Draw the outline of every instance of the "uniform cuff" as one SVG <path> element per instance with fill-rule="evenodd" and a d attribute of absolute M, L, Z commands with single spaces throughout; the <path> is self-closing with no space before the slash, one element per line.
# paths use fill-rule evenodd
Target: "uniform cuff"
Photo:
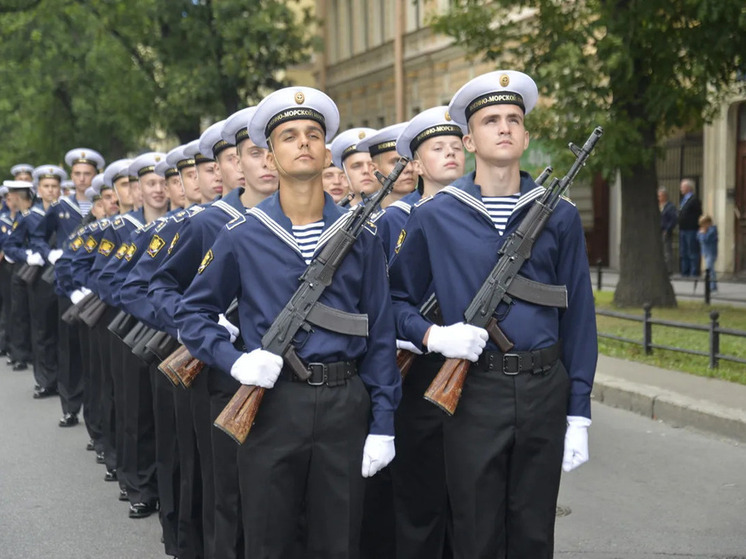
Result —
<path fill-rule="evenodd" d="M 591 419 L 591 404 L 590 395 L 578 394 L 571 394 L 570 396 L 567 416 L 581 416 Z"/>
<path fill-rule="evenodd" d="M 394 436 L 394 411 L 374 410 L 372 413 L 371 423 L 369 429 L 369 434 Z"/>

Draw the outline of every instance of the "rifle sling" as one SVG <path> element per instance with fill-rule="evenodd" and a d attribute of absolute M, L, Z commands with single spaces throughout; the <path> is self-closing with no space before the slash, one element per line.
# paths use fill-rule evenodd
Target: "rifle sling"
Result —
<path fill-rule="evenodd" d="M 327 306 L 317 301 L 305 319 L 310 323 L 314 325 L 336 333 L 358 336 L 367 337 L 368 333 L 368 319 L 367 314 L 362 314 L 350 313 Z"/>
<path fill-rule="evenodd" d="M 520 275 L 516 275 L 508 286 L 507 293 L 511 296 L 527 302 L 539 305 L 559 308 L 563 309 L 567 308 L 567 288 L 563 285 L 558 286 L 542 283 L 528 279 Z"/>

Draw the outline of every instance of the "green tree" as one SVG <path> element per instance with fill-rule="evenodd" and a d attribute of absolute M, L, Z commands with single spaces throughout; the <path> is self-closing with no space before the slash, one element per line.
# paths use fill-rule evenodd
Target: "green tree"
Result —
<path fill-rule="evenodd" d="M 619 169 L 622 185 L 622 222 L 619 282 L 614 297 L 618 305 L 639 305 L 647 301 L 660 306 L 675 306 L 675 297 L 664 266 L 656 193 L 655 156 L 664 138 L 674 130 L 700 127 L 734 85 L 737 72 L 745 67 L 746 39 L 746 4 L 741 0 L 522 0 L 452 0 L 450 11 L 434 20 L 435 29 L 455 38 L 470 54 L 495 62 L 496 66 L 522 69 L 534 77 L 546 102 L 529 117 L 529 128 L 554 147 L 568 140 L 581 141 L 597 123 L 606 129 L 593 163 L 610 177 Z"/>
<path fill-rule="evenodd" d="M 110 160 L 144 148 L 157 133 L 184 142 L 197 138 L 202 124 L 224 118 L 247 104 L 258 102 L 267 92 L 287 84 L 282 77 L 284 69 L 307 60 L 317 40 L 311 34 L 313 19 L 307 11 L 294 10 L 283 0 L 62 0 L 38 0 L 34 2 L 0 2 L 0 24 L 3 28 L 3 40 L 0 44 L 0 120 L 6 130 L 12 130 L 12 141 L 0 155 L 0 165 L 5 167 L 22 160 L 35 163 L 60 161 L 66 150 L 79 144 L 98 149 Z"/>

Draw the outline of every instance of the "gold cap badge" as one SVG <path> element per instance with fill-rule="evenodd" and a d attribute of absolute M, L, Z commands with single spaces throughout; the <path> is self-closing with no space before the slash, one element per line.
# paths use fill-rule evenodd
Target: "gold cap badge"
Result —
<path fill-rule="evenodd" d="M 359 139 L 364 139 L 366 135 L 364 131 L 360 131 L 358 135 Z"/>
<path fill-rule="evenodd" d="M 161 158 L 160 156 L 156 156 L 155 159 L 156 162 L 160 162 Z"/>
<path fill-rule="evenodd" d="M 445 115 L 444 116 L 445 120 L 450 122 L 452 120 L 449 112 L 447 111 L 445 111 Z"/>
<path fill-rule="evenodd" d="M 297 104 L 301 104 L 304 102 L 305 98 L 305 97 L 302 91 L 298 91 L 295 95 L 295 101 Z"/>
<path fill-rule="evenodd" d="M 509 85 L 510 79 L 508 75 L 506 74 L 502 74 L 499 79 L 499 82 L 502 87 L 506 87 Z"/>

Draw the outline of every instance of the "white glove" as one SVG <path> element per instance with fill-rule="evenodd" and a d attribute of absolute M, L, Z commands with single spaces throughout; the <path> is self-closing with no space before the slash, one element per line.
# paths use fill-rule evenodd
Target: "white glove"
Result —
<path fill-rule="evenodd" d="M 567 416 L 567 427 L 564 445 L 564 452 L 562 468 L 566 473 L 587 462 L 589 458 L 588 443 L 588 435 L 587 430 L 591 423 L 591 419 L 581 416 Z"/>
<path fill-rule="evenodd" d="M 485 329 L 461 322 L 448 326 L 432 326 L 429 330 L 427 347 L 430 352 L 437 352 L 448 358 L 466 359 L 475 363 L 486 345 L 488 334 Z"/>
<path fill-rule="evenodd" d="M 380 435 L 369 434 L 366 438 L 363 451 L 362 472 L 362 477 L 371 477 L 390 463 L 395 458 L 395 453 L 394 436 Z"/>
<path fill-rule="evenodd" d="M 224 314 L 220 313 L 218 317 L 218 323 L 225 328 L 228 332 L 230 336 L 230 341 L 231 343 L 235 342 L 238 336 L 239 332 L 239 328 L 237 327 L 226 318 Z"/>
<path fill-rule="evenodd" d="M 417 355 L 422 355 L 422 351 L 415 345 L 409 341 L 397 339 L 396 344 L 397 349 L 405 350 L 413 353 Z"/>
<path fill-rule="evenodd" d="M 43 266 L 45 263 L 43 257 L 38 253 L 35 252 L 27 257 L 26 261 L 29 266 Z"/>
<path fill-rule="evenodd" d="M 26 248 L 25 253 L 27 257 L 31 255 L 32 251 L 33 250 L 27 249 Z"/>
<path fill-rule="evenodd" d="M 245 353 L 235 361 L 231 368 L 230 375 L 244 385 L 254 385 L 269 389 L 273 387 L 279 376 L 283 365 L 283 358 L 268 351 L 259 348 L 247 353 Z"/>
<path fill-rule="evenodd" d="M 86 287 L 85 288 L 84 286 L 80 288 L 80 291 L 84 294 L 82 295 L 86 296 L 92 293 L 92 291 Z"/>
<path fill-rule="evenodd" d="M 48 254 L 47 259 L 50 264 L 54 265 L 58 259 L 59 259 L 63 252 L 63 250 L 61 249 L 51 249 Z"/>
<path fill-rule="evenodd" d="M 6 254 L 4 254 L 4 257 L 7 262 L 11 264 L 12 264 L 16 263 Z"/>
<path fill-rule="evenodd" d="M 74 305 L 81 301 L 84 297 L 85 299 L 86 294 L 82 292 L 83 291 L 79 289 L 72 292 L 70 296 L 70 299 L 73 304 Z"/>

